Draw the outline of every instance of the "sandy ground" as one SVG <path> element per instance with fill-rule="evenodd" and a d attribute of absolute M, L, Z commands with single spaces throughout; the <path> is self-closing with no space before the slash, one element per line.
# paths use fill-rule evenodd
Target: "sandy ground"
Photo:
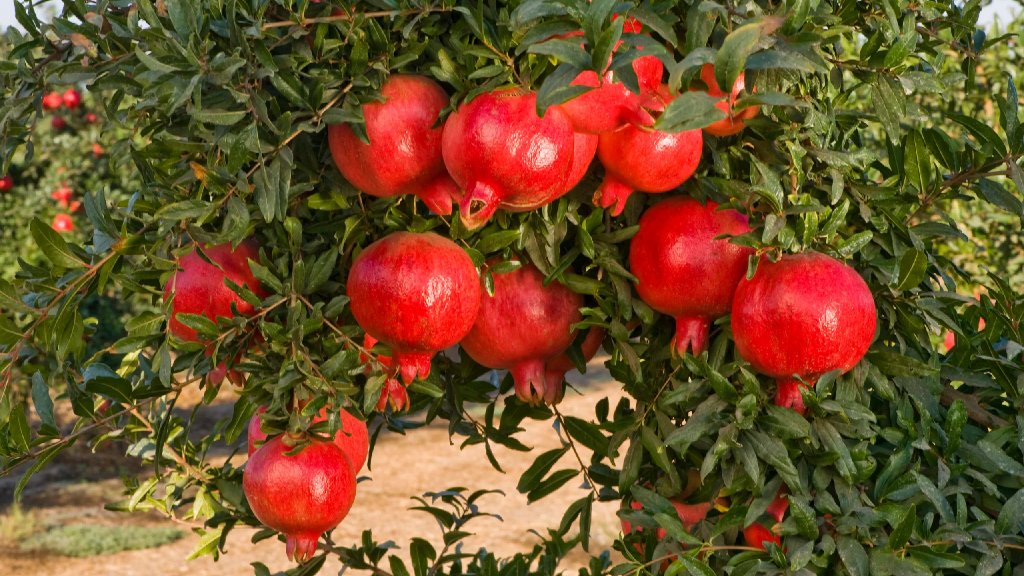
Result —
<path fill-rule="evenodd" d="M 527 422 L 519 439 L 535 450 L 525 454 L 495 447 L 496 456 L 507 473 L 497 472 L 487 464 L 483 446 L 471 446 L 463 450 L 450 442 L 446 428 L 440 425 L 412 431 L 404 435 L 382 435 L 375 449 L 371 470 L 364 469 L 355 507 L 333 536 L 335 543 L 345 546 L 358 541 L 363 530 L 372 529 L 377 542 L 392 540 L 404 549 L 413 535 L 427 537 L 439 550 L 440 532 L 432 516 L 408 509 L 418 504 L 409 497 L 456 486 L 472 489 L 497 488 L 506 494 L 485 496 L 479 503 L 484 511 L 501 515 L 504 521 L 486 517 L 474 520 L 466 528 L 475 534 L 464 545 L 468 551 L 483 546 L 503 556 L 529 549 L 540 539 L 529 531 L 557 527 L 568 504 L 586 494 L 575 479 L 554 494 L 530 506 L 515 487 L 521 474 L 539 453 L 558 446 L 558 435 L 549 422 Z M 208 557 L 186 562 L 199 537 L 191 533 L 177 542 L 157 548 L 89 558 L 69 558 L 0 548 L 0 573 L 7 576 L 162 575 L 218 576 L 252 574 L 251 562 L 264 562 L 273 572 L 289 568 L 282 543 L 272 538 L 252 545 L 253 529 L 239 528 L 230 532 L 225 553 L 217 563 Z M 149 516 L 117 514 L 102 509 L 103 503 L 120 499 L 121 485 L 117 470 L 106 470 L 105 479 L 68 481 L 73 467 L 33 479 L 24 508 L 46 523 L 60 522 L 144 525 L 169 525 L 168 521 Z M 596 361 L 585 378 L 577 374 L 570 375 L 571 382 L 584 384 L 582 395 L 570 391 L 560 408 L 564 413 L 592 419 L 594 403 L 609 396 L 613 404 L 621 392 Z M 597 504 L 594 509 L 591 552 L 596 554 L 610 547 L 620 529 L 613 504 Z M 578 550 L 560 566 L 570 572 L 586 563 L 590 555 Z M 86 453 L 80 464 L 91 467 L 124 467 L 124 462 L 104 461 Z M 321 574 L 338 574 L 343 567 L 335 559 L 328 561 Z M 562 464 L 576 468 L 576 461 L 569 453 Z M 87 478 L 96 469 L 78 469 Z"/>

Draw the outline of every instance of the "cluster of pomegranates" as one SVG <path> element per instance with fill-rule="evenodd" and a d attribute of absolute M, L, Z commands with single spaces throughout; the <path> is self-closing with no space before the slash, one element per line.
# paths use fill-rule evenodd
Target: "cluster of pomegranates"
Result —
<path fill-rule="evenodd" d="M 74 113 L 80 106 L 82 102 L 82 95 L 76 88 L 68 88 L 63 93 L 54 90 L 44 95 L 41 100 L 41 106 L 44 111 L 55 113 L 51 120 L 51 127 L 56 131 L 62 131 L 68 127 L 68 121 L 58 112 L 61 108 L 65 108 L 70 112 Z M 91 123 L 96 122 L 96 116 L 92 113 L 87 113 L 85 118 L 86 122 Z"/>

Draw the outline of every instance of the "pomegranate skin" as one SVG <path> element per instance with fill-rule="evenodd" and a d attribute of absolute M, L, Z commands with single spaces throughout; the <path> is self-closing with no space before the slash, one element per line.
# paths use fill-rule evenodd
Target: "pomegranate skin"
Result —
<path fill-rule="evenodd" d="M 703 138 L 700 130 L 691 130 L 678 133 L 670 133 L 627 126 L 618 131 L 600 135 L 597 154 L 606 171 L 604 180 L 594 195 L 594 204 L 600 207 L 609 208 L 613 217 L 621 214 L 630 195 L 635 191 L 654 193 L 667 192 L 680 186 L 695 172 L 701 157 Z"/>
<path fill-rule="evenodd" d="M 750 119 L 758 115 L 759 109 L 755 105 L 736 112 L 733 111 L 738 96 L 745 88 L 745 74 L 741 72 L 734 83 L 731 93 L 725 98 L 726 94 L 720 88 L 715 77 L 715 72 L 713 64 L 706 64 L 701 69 L 700 78 L 707 87 L 707 94 L 714 97 L 723 98 L 720 102 L 716 103 L 716 107 L 728 116 L 723 119 L 719 120 L 703 128 L 704 132 L 719 137 L 725 137 L 737 134 L 745 128 L 744 120 Z"/>
<path fill-rule="evenodd" d="M 743 533 L 744 539 L 747 544 L 752 547 L 767 550 L 767 543 L 773 543 L 781 547 L 781 540 L 779 536 L 762 524 L 758 523 L 754 523 L 744 528 Z"/>
<path fill-rule="evenodd" d="M 251 508 L 261 523 L 284 534 L 287 540 L 286 551 L 289 559 L 302 563 L 309 560 L 315 552 L 320 535 L 334 528 L 346 517 L 354 502 L 356 491 L 356 479 L 351 464 L 341 449 L 333 443 L 311 440 L 298 454 L 287 455 L 293 448 L 284 441 L 285 436 L 278 436 L 268 441 L 250 457 L 243 474 L 243 490 Z"/>
<path fill-rule="evenodd" d="M 546 362 L 545 369 L 545 377 L 547 386 L 558 386 L 560 392 L 552 404 L 557 404 L 564 396 L 564 383 L 567 371 L 575 369 L 575 364 L 565 351 Z M 589 362 L 596 354 L 600 348 L 606 333 L 603 328 L 594 327 L 589 330 L 581 345 L 581 353 L 585 361 Z"/>
<path fill-rule="evenodd" d="M 776 404 L 792 408 L 801 414 L 805 412 L 798 377 L 811 386 L 822 374 L 835 370 L 845 372 L 853 368 L 864 356 L 873 340 L 877 322 L 875 303 L 866 283 L 852 267 L 821 253 L 807 252 L 801 254 L 785 255 L 776 263 L 763 258 L 753 278 L 741 280 L 734 298 L 731 321 L 737 351 L 755 370 L 777 379 Z"/>
<path fill-rule="evenodd" d="M 471 329 L 479 308 L 481 289 L 477 271 L 468 255 L 455 243 L 434 233 L 395 232 L 367 246 L 352 263 L 346 285 L 352 312 L 357 322 L 367 334 L 390 347 L 401 378 L 406 384 L 429 375 L 431 358 L 436 352 L 457 344 Z"/>
<path fill-rule="evenodd" d="M 570 85 L 589 87 L 593 89 L 562 104 L 561 108 L 569 118 L 577 132 L 591 134 L 613 132 L 627 125 L 651 127 L 656 121 L 647 108 L 658 110 L 664 108 L 659 103 L 657 92 L 661 84 L 664 66 L 658 58 L 653 56 L 643 56 L 631 63 L 639 81 L 640 94 L 634 93 L 622 83 L 615 80 L 612 71 L 600 77 L 592 70 L 581 72 Z"/>
<path fill-rule="evenodd" d="M 381 91 L 386 100 L 382 103 L 369 103 L 362 105 L 369 144 L 363 143 L 348 124 L 328 126 L 329 146 L 336 165 L 344 177 L 358 189 L 373 196 L 388 197 L 404 194 L 414 194 L 422 200 L 433 213 L 450 215 L 453 201 L 459 197 L 459 190 L 446 171 L 441 153 L 442 127 L 435 127 L 441 112 L 448 104 L 449 98 L 440 85 L 426 77 L 410 75 L 393 75 L 383 84 Z"/>
<path fill-rule="evenodd" d="M 461 342 L 463 348 L 477 363 L 490 368 L 510 370 L 514 378 L 516 393 L 519 399 L 532 405 L 557 403 L 564 392 L 562 381 L 549 382 L 545 372 L 545 363 L 566 350 L 573 342 L 572 325 L 581 320 L 582 297 L 558 282 L 543 286 L 544 275 L 532 265 L 526 264 L 513 271 L 494 275 L 494 297 L 483 292 L 479 314 L 472 329 Z"/>
<path fill-rule="evenodd" d="M 366 423 L 342 408 L 340 414 L 342 428 L 335 433 L 334 442 L 345 454 L 352 466 L 352 474 L 357 474 L 365 464 L 369 448 L 369 436 Z M 250 457 L 267 440 L 267 435 L 261 429 L 261 422 L 260 415 L 266 412 L 266 407 L 261 406 L 250 420 L 247 429 L 247 437 L 248 453 Z M 314 423 L 322 422 L 327 420 L 326 408 L 314 418 Z"/>
<path fill-rule="evenodd" d="M 164 302 L 174 296 L 168 330 L 175 336 L 186 341 L 200 341 L 197 332 L 177 320 L 177 313 L 201 314 L 215 322 L 218 317 L 233 317 L 232 304 L 242 316 L 251 316 L 254 311 L 253 306 L 246 302 L 224 283 L 226 278 L 238 285 L 243 285 L 260 297 L 267 295 L 258 280 L 253 276 L 247 260 L 259 260 L 259 249 L 255 241 L 250 239 L 242 243 L 233 251 L 230 244 L 203 247 L 203 252 L 216 266 L 204 261 L 194 249 L 179 260 L 177 269 L 169 278 L 164 287 Z"/>
<path fill-rule="evenodd" d="M 503 89 L 482 94 L 462 106 L 449 117 L 444 129 L 442 149 L 445 164 L 454 181 L 464 190 L 459 207 L 461 220 L 469 230 L 482 227 L 498 208 L 515 211 L 534 209 L 547 204 L 569 191 L 569 175 L 579 163 L 575 153 L 575 133 L 566 115 L 557 107 L 550 108 L 542 119 L 536 115 L 536 93 L 515 89 Z"/>
<path fill-rule="evenodd" d="M 749 232 L 747 217 L 734 210 L 718 210 L 718 205 L 711 201 L 704 205 L 688 197 L 673 197 L 658 203 L 647 210 L 640 219 L 638 232 L 631 241 L 629 258 L 630 270 L 638 279 L 637 290 L 641 299 L 655 310 L 673 316 L 676 321 L 676 333 L 673 339 L 673 351 L 681 356 L 689 350 L 696 356 L 706 350 L 710 325 L 713 320 L 729 313 L 736 288 L 746 271 L 748 258 L 754 251 L 715 237 L 725 234 L 738 235 Z"/>

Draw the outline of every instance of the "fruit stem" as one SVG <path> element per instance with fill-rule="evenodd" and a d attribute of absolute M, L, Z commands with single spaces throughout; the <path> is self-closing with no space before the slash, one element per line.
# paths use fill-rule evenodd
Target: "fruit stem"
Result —
<path fill-rule="evenodd" d="M 551 405 L 556 404 L 561 400 L 564 393 L 562 382 L 548 383 L 546 378 L 544 361 L 540 359 L 530 359 L 514 365 L 510 370 L 513 376 L 516 394 L 519 399 L 533 407 L 545 403 Z"/>
<path fill-rule="evenodd" d="M 676 320 L 676 331 L 672 341 L 673 350 L 676 355 L 681 356 L 685 355 L 688 349 L 692 351 L 692 356 L 698 356 L 706 350 L 709 337 L 710 323 L 710 318 L 696 316 L 692 317 L 678 316 Z"/>
<path fill-rule="evenodd" d="M 603 208 L 610 208 L 610 214 L 613 216 L 619 216 L 622 212 L 629 197 L 634 191 L 630 186 L 620 181 L 610 174 L 606 174 L 605 178 L 595 193 L 593 200 L 594 204 Z"/>
<path fill-rule="evenodd" d="M 809 380 L 805 383 L 794 377 L 781 377 L 777 379 L 777 389 L 774 403 L 778 406 L 790 408 L 802 415 L 806 413 L 806 407 L 804 403 L 801 389 L 812 387 L 817 379 Z"/>
<path fill-rule="evenodd" d="M 483 226 L 496 211 L 500 202 L 501 196 L 494 187 L 486 183 L 478 181 L 473 184 L 468 193 L 463 196 L 459 204 L 460 216 L 462 222 L 468 230 L 473 230 Z"/>
<path fill-rule="evenodd" d="M 450 215 L 452 211 L 452 206 L 453 202 L 458 200 L 460 193 L 458 186 L 446 172 L 439 176 L 414 193 L 423 202 L 432 213 L 439 215 Z"/>
<path fill-rule="evenodd" d="M 301 534 L 291 534 L 287 535 L 286 548 L 287 559 L 297 562 L 301 564 L 307 562 L 316 552 L 319 534 L 312 534 L 305 533 Z"/>
<path fill-rule="evenodd" d="M 425 380 L 430 375 L 431 361 L 433 353 L 427 352 L 394 352 L 394 359 L 398 364 L 399 368 L 398 370 L 403 383 L 407 386 L 417 379 Z"/>

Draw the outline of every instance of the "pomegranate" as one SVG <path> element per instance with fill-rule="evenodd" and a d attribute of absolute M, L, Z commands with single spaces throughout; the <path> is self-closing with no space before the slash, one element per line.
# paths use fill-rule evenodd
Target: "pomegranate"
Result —
<path fill-rule="evenodd" d="M 45 110 L 50 111 L 59 109 L 63 104 L 63 98 L 60 92 L 52 91 L 42 97 L 42 108 Z"/>
<path fill-rule="evenodd" d="M 575 364 L 565 351 L 546 362 L 545 369 L 545 378 L 548 386 L 558 385 L 561 391 L 553 403 L 558 403 L 564 395 L 564 388 L 562 384 L 568 371 L 575 369 Z M 590 329 L 581 345 L 581 353 L 584 360 L 588 361 L 594 357 L 601 346 L 605 333 L 605 329 L 596 327 Z"/>
<path fill-rule="evenodd" d="M 789 501 L 787 497 L 788 491 L 787 487 L 783 485 L 776 494 L 776 496 L 766 509 L 766 513 L 773 517 L 777 522 L 781 523 L 789 507 Z"/>
<path fill-rule="evenodd" d="M 82 99 L 81 94 L 77 89 L 69 88 L 63 93 L 62 98 L 63 105 L 72 110 L 77 108 L 81 103 Z"/>
<path fill-rule="evenodd" d="M 476 269 L 468 255 L 455 243 L 434 233 L 395 232 L 377 241 L 364 249 L 354 261 L 349 272 L 347 290 L 353 315 L 365 332 L 390 347 L 401 378 L 406 384 L 429 375 L 431 359 L 434 353 L 457 344 L 472 327 L 480 305 L 480 283 Z"/>
<path fill-rule="evenodd" d="M 760 523 L 755 522 L 743 529 L 744 540 L 749 546 L 766 550 L 768 543 L 773 543 L 781 547 L 781 539 L 777 534 Z"/>
<path fill-rule="evenodd" d="M 460 107 L 447 121 L 442 140 L 442 150 L 445 163 L 453 179 L 465 192 L 460 202 L 460 218 L 467 228 L 474 229 L 483 226 L 499 207 L 513 212 L 531 210 L 547 204 L 569 191 L 573 184 L 570 175 L 582 177 L 589 160 L 577 156 L 575 145 L 577 138 L 568 117 L 557 107 L 550 108 L 542 119 L 536 115 L 536 93 L 515 89 L 504 89 L 482 94 Z"/>
<path fill-rule="evenodd" d="M 60 213 L 55 215 L 51 223 L 51 228 L 56 231 L 61 233 L 72 232 L 74 229 L 74 223 L 72 217 L 68 214 Z"/>
<path fill-rule="evenodd" d="M 218 317 L 234 317 L 236 312 L 243 316 L 251 316 L 255 308 L 239 296 L 224 283 L 227 278 L 239 286 L 245 286 L 261 298 L 267 294 L 250 270 L 248 260 L 259 260 L 258 244 L 250 238 L 233 250 L 230 244 L 203 247 L 203 252 L 213 264 L 206 262 L 194 249 L 178 260 L 178 268 L 168 279 L 164 287 L 164 302 L 174 297 L 171 306 L 171 317 L 168 327 L 171 334 L 185 341 L 200 341 L 199 337 L 195 330 L 181 323 L 177 318 L 178 313 L 202 314 L 216 323 Z"/>
<path fill-rule="evenodd" d="M 69 188 L 66 183 L 62 183 L 62 185 L 51 193 L 51 197 L 57 202 L 60 207 L 67 208 L 69 205 L 74 192 Z"/>
<path fill-rule="evenodd" d="M 598 206 L 611 209 L 612 216 L 620 215 L 630 195 L 637 190 L 649 193 L 667 192 L 683 184 L 695 171 L 699 163 L 703 144 L 701 130 L 692 130 L 676 133 L 626 126 L 620 130 L 600 135 L 597 154 L 606 171 L 604 180 L 594 195 L 594 203 Z"/>
<path fill-rule="evenodd" d="M 713 505 L 709 502 L 694 504 L 687 504 L 673 498 L 671 502 L 686 532 L 691 533 L 699 522 L 703 521 Z M 635 529 L 628 520 L 620 519 L 624 536 L 632 533 Z M 655 536 L 658 541 L 663 540 L 667 533 L 665 529 L 658 526 L 655 530 Z M 671 562 L 675 560 L 674 556 L 665 560 L 661 564 L 661 571 L 665 571 Z M 643 506 L 639 501 L 631 501 L 630 508 L 634 510 L 640 510 Z M 643 546 L 638 542 L 635 547 L 639 552 L 643 553 Z M 634 531 L 642 532 L 644 528 L 637 526 Z"/>
<path fill-rule="evenodd" d="M 342 450 L 333 443 L 313 439 L 296 454 L 288 455 L 299 440 L 283 434 L 268 441 L 251 455 L 243 473 L 243 489 L 250 506 L 261 523 L 284 534 L 287 540 L 286 550 L 289 559 L 302 563 L 310 559 L 315 552 L 321 534 L 334 528 L 346 517 L 353 504 L 356 492 L 356 479 L 350 462 Z"/>
<path fill-rule="evenodd" d="M 589 87 L 593 89 L 562 104 L 561 108 L 569 118 L 577 132 L 592 134 L 600 134 L 617 130 L 627 125 L 652 126 L 656 120 L 646 109 L 664 110 L 664 106 L 657 93 L 661 83 L 664 67 L 661 61 L 653 56 L 644 56 L 633 61 L 632 66 L 638 77 L 641 93 L 636 94 L 620 82 L 615 81 L 613 72 L 609 71 L 600 77 L 592 70 L 582 72 L 573 80 L 572 85 Z"/>
<path fill-rule="evenodd" d="M 328 126 L 329 146 L 336 165 L 344 177 L 358 189 L 372 196 L 387 197 L 411 193 L 420 198 L 433 213 L 445 215 L 450 214 L 453 200 L 459 197 L 460 191 L 445 169 L 441 151 L 442 127 L 436 127 L 440 113 L 448 104 L 449 98 L 440 85 L 427 77 L 411 75 L 393 75 L 385 82 L 380 91 L 386 101 L 363 104 L 363 112 L 369 144 L 362 142 L 349 125 L 344 124 Z"/>
<path fill-rule="evenodd" d="M 564 391 L 562 381 L 548 382 L 545 371 L 545 363 L 564 352 L 573 342 L 572 325 L 581 319 L 582 298 L 559 282 L 543 286 L 544 276 L 535 266 L 526 264 L 513 271 L 494 275 L 494 296 L 483 293 L 479 314 L 471 330 L 461 342 L 463 348 L 477 363 L 490 368 L 510 370 L 514 379 L 516 394 L 523 401 L 533 405 L 544 403 L 553 404 L 560 400 Z"/>
<path fill-rule="evenodd" d="M 715 77 L 715 70 L 713 64 L 706 64 L 701 68 L 700 77 L 707 88 L 707 95 L 723 99 L 716 103 L 716 107 L 728 116 L 723 119 L 719 120 L 703 128 L 704 132 L 719 137 L 731 136 L 741 132 L 745 127 L 744 121 L 754 117 L 758 114 L 759 110 L 756 106 L 750 107 L 734 112 L 735 105 L 738 95 L 745 89 L 745 74 L 741 72 L 735 81 L 731 93 L 727 96 L 720 88 Z"/>
<path fill-rule="evenodd" d="M 737 352 L 758 371 L 778 380 L 775 404 L 792 408 L 801 414 L 805 412 L 799 379 L 811 386 L 823 374 L 836 370 L 844 372 L 853 368 L 868 350 L 876 329 L 876 312 L 873 297 L 867 285 L 854 269 L 835 259 L 816 251 L 785 256 L 775 263 L 763 258 L 753 278 L 741 280 L 734 298 L 731 321 Z"/>
<path fill-rule="evenodd" d="M 673 349 L 679 356 L 690 350 L 696 356 L 707 348 L 710 322 L 729 313 L 734 293 L 747 268 L 747 259 L 754 251 L 715 237 L 725 234 L 738 235 L 750 230 L 745 216 L 734 210 L 718 210 L 718 205 L 711 201 L 704 205 L 688 197 L 673 197 L 658 203 L 646 211 L 640 219 L 638 232 L 631 241 L 629 259 L 631 272 L 638 278 L 637 290 L 641 299 L 655 310 L 673 316 L 676 321 L 676 333 L 673 339 Z"/>
<path fill-rule="evenodd" d="M 4 175 L 0 180 L 0 193 L 9 191 L 13 188 L 14 182 L 13 177 L 9 175 Z"/>
<path fill-rule="evenodd" d="M 392 376 L 396 373 L 391 356 L 376 355 L 376 359 L 383 368 L 388 376 L 383 385 L 376 406 L 376 411 L 383 412 L 389 405 L 395 413 L 406 410 L 409 405 L 408 393 L 403 384 Z M 373 369 L 370 363 L 368 354 L 360 352 L 360 361 L 366 364 L 363 372 L 368 375 L 373 374 Z M 367 352 L 377 344 L 377 340 L 368 334 L 364 334 L 363 347 Z"/>
<path fill-rule="evenodd" d="M 95 124 L 98 120 L 98 116 L 94 113 L 90 112 L 85 115 L 85 121 L 90 124 Z"/>
<path fill-rule="evenodd" d="M 63 117 L 59 116 L 54 116 L 51 120 L 51 125 L 52 129 L 56 131 L 61 131 L 68 127 L 66 120 Z"/>
<path fill-rule="evenodd" d="M 339 413 L 341 421 L 341 427 L 334 436 L 334 442 L 345 454 L 352 466 L 352 472 L 357 475 L 364 465 L 369 449 L 369 438 L 366 423 L 342 408 Z M 247 430 L 248 448 L 248 455 L 250 456 L 267 440 L 267 435 L 262 431 L 260 415 L 266 412 L 266 407 L 261 406 L 257 409 L 257 413 L 250 419 Z M 314 424 L 328 420 L 326 409 L 322 409 L 313 421 Z"/>

